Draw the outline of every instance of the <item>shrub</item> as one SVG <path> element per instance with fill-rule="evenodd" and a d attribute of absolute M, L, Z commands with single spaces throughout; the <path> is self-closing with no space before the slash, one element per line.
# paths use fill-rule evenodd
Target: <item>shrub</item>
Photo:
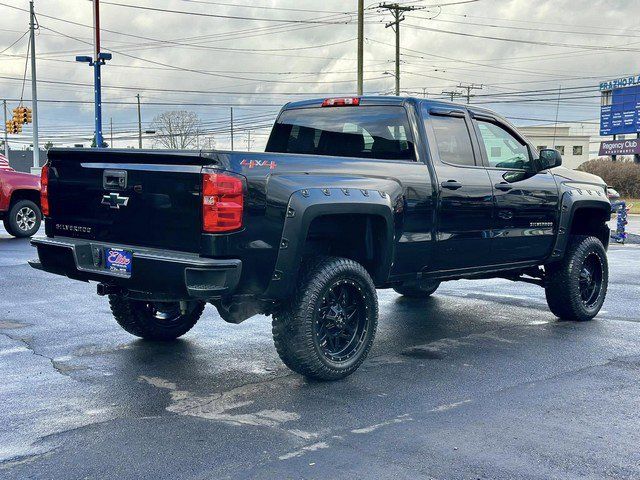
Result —
<path fill-rule="evenodd" d="M 620 193 L 622 197 L 631 198 L 640 198 L 640 165 L 629 160 L 619 160 L 615 162 L 608 158 L 600 158 L 588 161 L 579 166 L 578 170 L 593 174 L 600 177 L 611 187 L 615 189 Z"/>

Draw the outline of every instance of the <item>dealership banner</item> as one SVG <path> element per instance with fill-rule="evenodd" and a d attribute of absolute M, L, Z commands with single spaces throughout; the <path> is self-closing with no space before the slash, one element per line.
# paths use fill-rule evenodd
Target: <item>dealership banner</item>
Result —
<path fill-rule="evenodd" d="M 640 154 L 640 139 L 630 139 L 624 140 L 605 141 L 601 142 L 599 153 L 600 156 L 621 155 L 625 155 Z"/>

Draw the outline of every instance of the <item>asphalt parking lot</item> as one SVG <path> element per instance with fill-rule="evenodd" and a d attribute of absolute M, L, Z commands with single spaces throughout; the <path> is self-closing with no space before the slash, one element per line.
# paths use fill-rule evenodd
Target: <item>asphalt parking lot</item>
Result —
<path fill-rule="evenodd" d="M 410 301 L 390 291 L 380 291 L 380 323 L 375 346 L 364 366 L 348 379 L 334 383 L 307 382 L 282 365 L 272 345 L 269 318 L 256 317 L 240 325 L 225 324 L 211 306 L 193 330 L 172 345 L 137 340 L 120 329 L 111 316 L 106 300 L 95 295 L 95 287 L 33 270 L 25 262 L 35 254 L 26 240 L 14 240 L 0 230 L 0 477 L 4 479 L 43 478 L 422 478 L 457 479 L 640 478 L 640 382 L 640 247 L 631 245 L 610 248 L 610 288 L 603 310 L 594 321 L 584 324 L 557 321 L 547 309 L 541 288 L 499 280 L 448 282 L 428 301 Z"/>

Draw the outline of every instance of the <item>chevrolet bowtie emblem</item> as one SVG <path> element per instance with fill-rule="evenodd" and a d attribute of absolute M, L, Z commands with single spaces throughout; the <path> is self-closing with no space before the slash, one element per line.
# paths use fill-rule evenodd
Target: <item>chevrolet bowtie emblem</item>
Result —
<path fill-rule="evenodd" d="M 101 204 L 106 205 L 114 209 L 119 209 L 122 205 L 122 207 L 126 207 L 128 205 L 129 197 L 120 196 L 118 193 L 108 193 L 110 194 L 103 195 Z"/>

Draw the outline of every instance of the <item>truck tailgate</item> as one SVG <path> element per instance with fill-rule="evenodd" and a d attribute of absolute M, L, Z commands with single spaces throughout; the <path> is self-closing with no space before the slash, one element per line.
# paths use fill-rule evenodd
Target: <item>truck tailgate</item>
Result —
<path fill-rule="evenodd" d="M 194 252 L 199 251 L 201 230 L 201 168 L 203 159 L 196 153 L 151 151 L 129 151 L 70 149 L 52 149 L 49 153 L 49 194 L 50 214 L 46 223 L 47 235 L 52 236 L 78 237 L 108 242 Z"/>

